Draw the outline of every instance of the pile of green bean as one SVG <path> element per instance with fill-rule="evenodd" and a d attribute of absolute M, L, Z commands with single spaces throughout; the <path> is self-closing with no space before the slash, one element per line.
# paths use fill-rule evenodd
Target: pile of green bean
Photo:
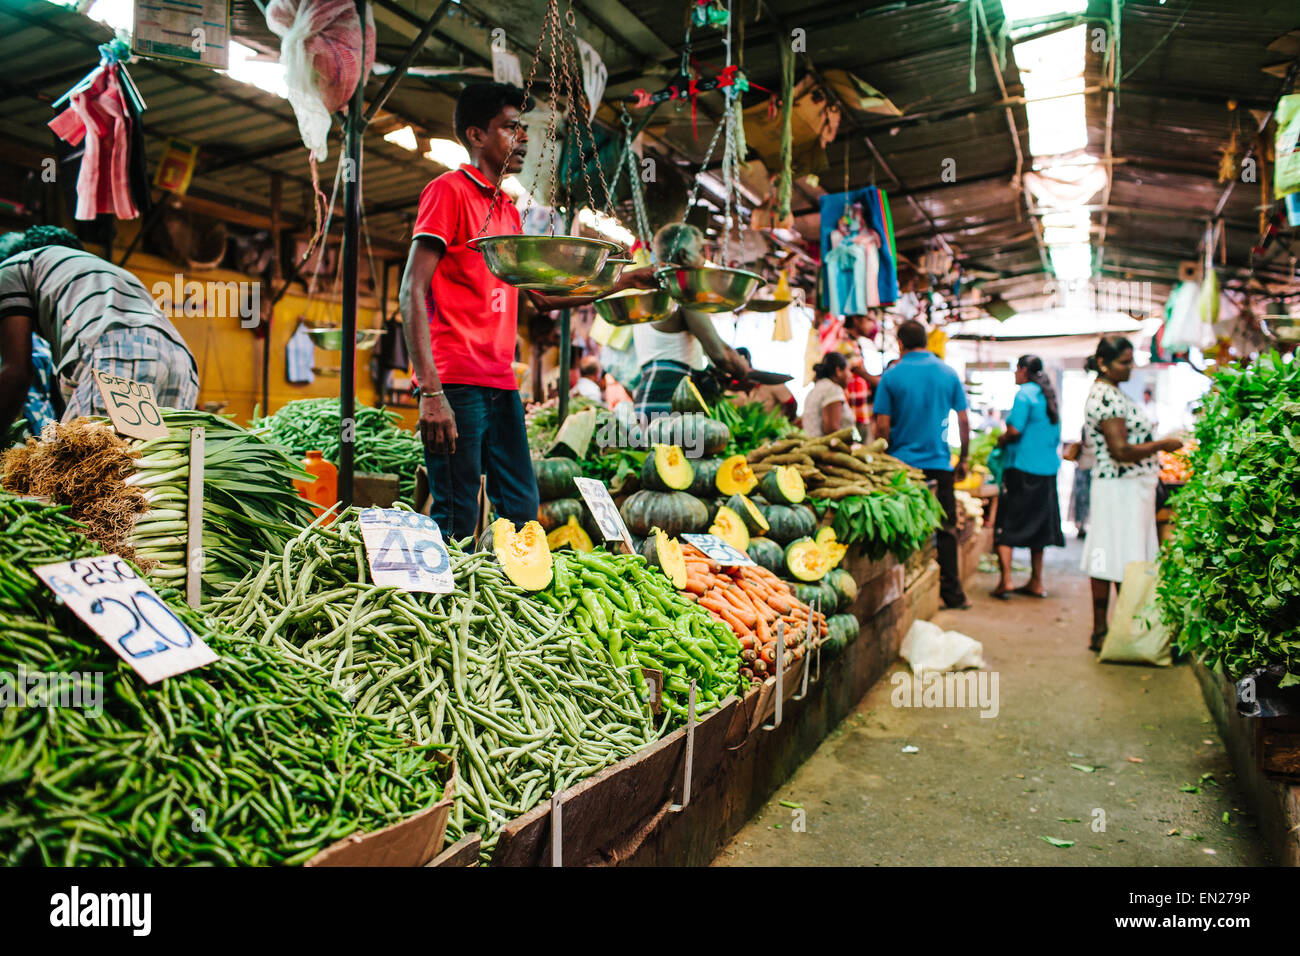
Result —
<path fill-rule="evenodd" d="M 401 416 L 390 410 L 358 405 L 355 412 L 355 472 L 359 474 L 394 474 L 399 477 L 399 500 L 412 504 L 415 492 L 416 470 L 424 461 L 423 445 L 418 435 L 403 427 Z M 335 397 L 291 401 L 269 417 L 254 419 L 249 427 L 288 449 L 299 459 L 310 450 L 319 450 L 325 459 L 338 465 L 341 440 L 340 403 Z"/>
<path fill-rule="evenodd" d="M 371 585 L 355 510 L 329 526 L 314 525 L 288 544 L 280 556 L 268 556 L 242 583 L 211 605 L 217 618 L 322 672 L 363 714 L 383 719 L 388 729 L 425 745 L 452 744 L 459 776 L 449 833 L 454 839 L 468 829 L 481 832 L 485 857 L 493 849 L 501 826 L 551 795 L 647 746 L 659 734 L 632 683 L 632 667 L 617 668 L 604 644 L 584 640 L 563 617 L 510 582 L 489 552 L 467 553 L 453 543 L 448 547 L 456 590 L 439 596 Z"/>
<path fill-rule="evenodd" d="M 635 681 L 640 683 L 642 666 L 664 672 L 662 708 L 681 722 L 687 714 L 690 679 L 696 679 L 696 716 L 717 708 L 730 695 L 744 693 L 749 683 L 739 678 L 740 644 L 731 629 L 676 590 L 662 573 L 650 567 L 641 555 L 616 555 L 601 551 L 585 553 L 566 551 L 554 554 L 555 567 L 552 587 L 537 595 L 566 619 L 573 619 L 583 633 L 605 644 L 617 665 L 629 664 Z"/>
<path fill-rule="evenodd" d="M 322 677 L 269 647 L 225 634 L 165 592 L 161 595 L 171 609 L 222 656 L 217 662 L 149 686 L 66 610 L 30 569 L 99 552 L 63 511 L 0 493 L 0 629 L 0 671 L 8 681 L 38 673 L 80 686 L 82 706 L 5 706 L 0 709 L 0 859 L 9 865 L 298 864 L 351 832 L 375 830 L 434 804 L 441 796 L 446 770 L 430 753 L 355 711 Z M 95 678 L 102 678 L 102 695 L 95 707 Z"/>
<path fill-rule="evenodd" d="M 311 507 L 294 490 L 293 479 L 308 479 L 308 473 L 280 446 L 223 418 L 209 413 L 163 409 L 164 421 L 170 431 L 168 437 L 133 443 L 142 456 L 135 461 L 136 472 L 126 483 L 146 490 L 151 510 L 137 519 L 130 539 L 138 558 L 158 562 L 148 576 L 155 582 L 178 585 L 186 578 L 187 516 L 190 430 L 196 426 L 205 428 L 203 531 L 205 592 L 220 591 L 243 577 L 251 555 L 267 549 L 276 552 L 312 518 Z"/>

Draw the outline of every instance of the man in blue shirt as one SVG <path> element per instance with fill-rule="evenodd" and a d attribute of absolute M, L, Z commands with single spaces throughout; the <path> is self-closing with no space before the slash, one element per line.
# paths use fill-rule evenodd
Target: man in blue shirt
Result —
<path fill-rule="evenodd" d="M 965 478 L 968 468 L 969 431 L 968 406 L 962 383 L 955 371 L 927 349 L 927 332 L 922 324 L 910 319 L 899 326 L 897 334 L 902 354 L 899 360 L 883 374 L 875 398 L 875 434 L 889 442 L 889 453 L 922 472 L 937 484 L 936 493 L 946 518 L 937 535 L 937 549 L 941 575 L 940 594 L 945 606 L 951 609 L 969 609 L 959 573 L 956 528 L 957 515 L 953 481 Z M 947 437 L 949 414 L 956 411 L 960 434 L 960 458 L 953 468 Z"/>

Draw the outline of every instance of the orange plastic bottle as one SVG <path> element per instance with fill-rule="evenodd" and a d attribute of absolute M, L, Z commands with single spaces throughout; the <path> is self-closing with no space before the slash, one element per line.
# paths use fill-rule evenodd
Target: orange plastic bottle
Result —
<path fill-rule="evenodd" d="M 319 517 L 338 501 L 337 491 L 338 473 L 336 466 L 324 459 L 321 450 L 309 450 L 301 463 L 306 471 L 314 477 L 310 480 L 294 480 L 295 487 L 301 497 L 312 503 L 315 516 Z"/>

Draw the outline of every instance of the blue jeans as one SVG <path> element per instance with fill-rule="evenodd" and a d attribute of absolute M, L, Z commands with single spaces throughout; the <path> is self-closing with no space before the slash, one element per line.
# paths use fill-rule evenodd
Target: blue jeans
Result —
<path fill-rule="evenodd" d="M 431 516 L 447 536 L 458 539 L 473 535 L 478 519 L 478 497 L 481 475 L 486 475 L 486 492 L 497 513 L 518 525 L 538 517 L 539 497 L 528 446 L 523 406 L 516 391 L 470 385 L 446 384 L 443 389 L 455 417 L 457 433 L 454 455 L 425 453 L 432 501 Z"/>

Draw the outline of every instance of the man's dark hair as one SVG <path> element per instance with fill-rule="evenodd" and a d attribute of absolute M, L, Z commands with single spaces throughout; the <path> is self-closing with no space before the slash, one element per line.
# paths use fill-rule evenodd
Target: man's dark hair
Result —
<path fill-rule="evenodd" d="M 454 129 L 458 140 L 468 148 L 467 130 L 470 126 L 486 130 L 492 121 L 506 106 L 512 106 L 523 112 L 527 107 L 527 101 L 523 90 L 510 84 L 492 82 L 468 84 L 457 98 L 454 113 Z"/>
<path fill-rule="evenodd" d="M 42 248 L 48 246 L 63 246 L 84 252 L 84 245 L 76 235 L 62 227 L 39 225 L 28 228 L 12 250 L 8 251 L 8 255 L 13 255 Z"/>
<path fill-rule="evenodd" d="M 924 326 L 916 320 L 908 320 L 899 325 L 897 332 L 898 341 L 902 349 L 910 351 L 925 348 L 927 343 L 927 334 Z"/>

